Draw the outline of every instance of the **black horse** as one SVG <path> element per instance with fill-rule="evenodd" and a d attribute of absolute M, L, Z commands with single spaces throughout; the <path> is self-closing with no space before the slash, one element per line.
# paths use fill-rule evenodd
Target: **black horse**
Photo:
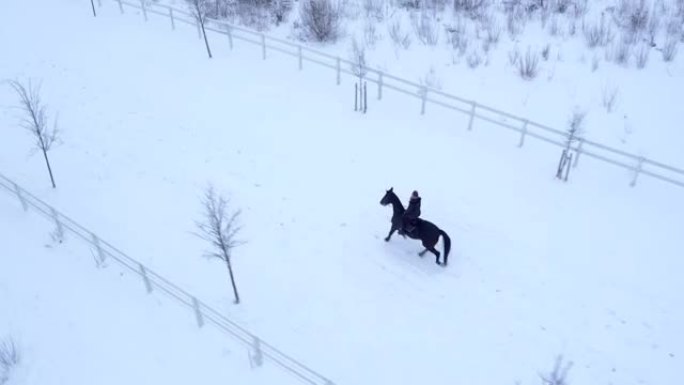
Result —
<path fill-rule="evenodd" d="M 449 236 L 445 232 L 429 221 L 418 219 L 415 231 L 411 234 L 406 233 L 411 238 L 421 240 L 425 249 L 418 254 L 422 257 L 428 251 L 432 252 L 436 257 L 436 263 L 446 267 L 451 246 L 451 241 Z M 391 228 L 388 235 L 385 239 L 387 243 L 395 231 L 401 229 L 403 225 L 403 216 L 405 209 L 397 195 L 393 192 L 393 188 L 390 188 L 379 203 L 384 206 L 391 204 L 393 208 L 393 215 L 391 221 Z M 444 262 L 440 264 L 440 254 L 435 248 L 440 236 L 444 238 Z"/>

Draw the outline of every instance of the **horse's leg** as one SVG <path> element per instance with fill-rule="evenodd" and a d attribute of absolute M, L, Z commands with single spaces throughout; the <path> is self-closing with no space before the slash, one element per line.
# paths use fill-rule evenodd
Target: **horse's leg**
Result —
<path fill-rule="evenodd" d="M 436 257 L 436 263 L 439 265 L 441 265 L 440 260 L 440 256 L 441 254 L 433 247 L 435 246 L 431 246 L 427 248 L 429 249 L 428 250 L 433 253 Z"/>
<path fill-rule="evenodd" d="M 419 256 L 422 257 L 429 251 L 426 247 L 424 250 L 418 253 Z"/>
<path fill-rule="evenodd" d="M 393 226 L 392 226 L 387 237 L 384 240 L 387 242 L 389 242 L 390 239 L 393 234 L 396 230 L 397 229 Z"/>

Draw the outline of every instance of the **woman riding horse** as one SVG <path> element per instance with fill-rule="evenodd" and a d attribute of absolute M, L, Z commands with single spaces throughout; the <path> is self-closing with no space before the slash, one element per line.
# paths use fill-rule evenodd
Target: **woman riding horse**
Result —
<path fill-rule="evenodd" d="M 405 236 L 408 234 L 411 235 L 415 235 L 414 232 L 416 230 L 418 218 L 420 217 L 421 213 L 421 198 L 417 191 L 413 191 L 413 192 L 410 198 L 408 207 L 405 212 L 403 216 L 403 228 L 399 230 L 399 234 Z"/>

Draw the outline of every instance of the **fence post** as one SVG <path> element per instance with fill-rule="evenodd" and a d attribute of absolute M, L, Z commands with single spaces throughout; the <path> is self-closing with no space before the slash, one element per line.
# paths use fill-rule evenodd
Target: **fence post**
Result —
<path fill-rule="evenodd" d="M 382 98 L 383 77 L 383 73 L 382 72 L 378 72 L 378 100 L 381 100 Z"/>
<path fill-rule="evenodd" d="M 477 104 L 476 102 L 471 102 L 471 111 L 469 120 L 468 129 L 470 131 L 472 131 L 475 115 Z"/>
<path fill-rule="evenodd" d="M 13 183 L 16 194 L 21 204 L 24 211 L 28 211 L 28 205 L 25 199 L 22 194 L 21 189 L 16 183 Z"/>
<path fill-rule="evenodd" d="M 299 68 L 300 72 L 303 68 L 303 62 L 302 49 L 301 45 L 299 46 L 298 47 L 298 52 Z"/>
<path fill-rule="evenodd" d="M 522 129 L 520 141 L 518 147 L 523 147 L 526 134 L 527 134 L 528 126 L 528 120 L 524 120 L 524 124 Z"/>
<path fill-rule="evenodd" d="M 339 85 L 340 85 L 341 81 L 341 60 L 338 56 L 336 59 L 336 84 Z"/>
<path fill-rule="evenodd" d="M 201 313 L 198 300 L 194 297 L 192 299 L 193 306 L 195 313 L 198 326 L 200 329 L 202 327 L 204 323 L 202 313 Z"/>
<path fill-rule="evenodd" d="M 635 170 L 634 176 L 630 184 L 630 187 L 634 187 L 636 185 L 637 179 L 639 175 L 641 172 L 644 161 L 644 157 L 640 157 L 638 161 L 638 164 Z"/>
<path fill-rule="evenodd" d="M 229 47 L 232 52 L 233 49 L 233 42 L 232 29 L 230 25 L 227 25 L 227 34 L 229 41 Z"/>
<path fill-rule="evenodd" d="M 358 107 L 359 91 L 359 84 L 357 83 L 354 84 L 355 94 L 354 111 L 358 111 Z"/>
<path fill-rule="evenodd" d="M 578 162 L 580 155 L 581 154 L 584 141 L 584 139 L 583 138 L 579 138 L 579 144 L 576 150 L 576 155 L 574 159 L 573 168 L 577 167 Z"/>
<path fill-rule="evenodd" d="M 144 19 L 147 23 L 148 19 L 146 7 L 144 0 L 140 0 L 141 7 L 143 12 Z"/>
<path fill-rule="evenodd" d="M 255 336 L 252 336 L 252 351 L 249 356 L 252 367 L 256 366 L 260 367 L 263 363 L 263 357 L 261 347 L 261 343 L 260 339 Z"/>
<path fill-rule="evenodd" d="M 266 47 L 265 40 L 265 36 L 262 32 L 261 36 L 262 48 L 262 59 L 265 60 L 266 58 Z"/>
<path fill-rule="evenodd" d="M 103 251 L 98 237 L 93 233 L 91 233 L 92 241 L 92 242 L 95 247 L 97 252 L 97 256 L 95 256 L 96 267 L 100 267 L 103 266 L 105 259 L 105 255 L 104 251 Z"/>
<path fill-rule="evenodd" d="M 124 12 L 124 10 L 123 5 L 121 0 L 117 0 L 121 14 L 125 13 Z"/>
<path fill-rule="evenodd" d="M 139 270 L 144 282 L 146 289 L 147 292 L 150 293 L 152 292 L 152 287 L 146 272 L 146 268 L 140 262 L 139 265 Z"/>
<path fill-rule="evenodd" d="M 169 5 L 168 10 L 169 8 L 169 15 L 171 23 L 172 30 L 175 30 L 175 23 L 174 19 L 173 8 L 172 9 Z"/>
<path fill-rule="evenodd" d="M 59 219 L 59 215 L 56 210 L 52 207 L 50 207 L 51 214 L 55 223 L 55 229 L 53 233 L 52 234 L 54 240 L 60 243 L 62 243 L 64 238 L 64 229 L 62 224 L 60 220 Z"/>
<path fill-rule="evenodd" d="M 427 97 L 428 90 L 427 87 L 424 86 L 421 93 L 422 93 L 421 113 L 421 115 L 424 115 L 425 113 Z"/>

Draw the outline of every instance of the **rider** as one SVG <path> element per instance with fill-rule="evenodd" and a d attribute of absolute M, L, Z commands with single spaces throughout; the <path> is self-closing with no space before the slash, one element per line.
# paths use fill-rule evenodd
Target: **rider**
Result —
<path fill-rule="evenodd" d="M 410 198 L 408 207 L 405 212 L 403 216 L 403 222 L 404 228 L 400 232 L 401 235 L 410 234 L 414 232 L 416 228 L 419 216 L 421 215 L 421 198 L 417 191 L 413 191 L 413 192 Z"/>

